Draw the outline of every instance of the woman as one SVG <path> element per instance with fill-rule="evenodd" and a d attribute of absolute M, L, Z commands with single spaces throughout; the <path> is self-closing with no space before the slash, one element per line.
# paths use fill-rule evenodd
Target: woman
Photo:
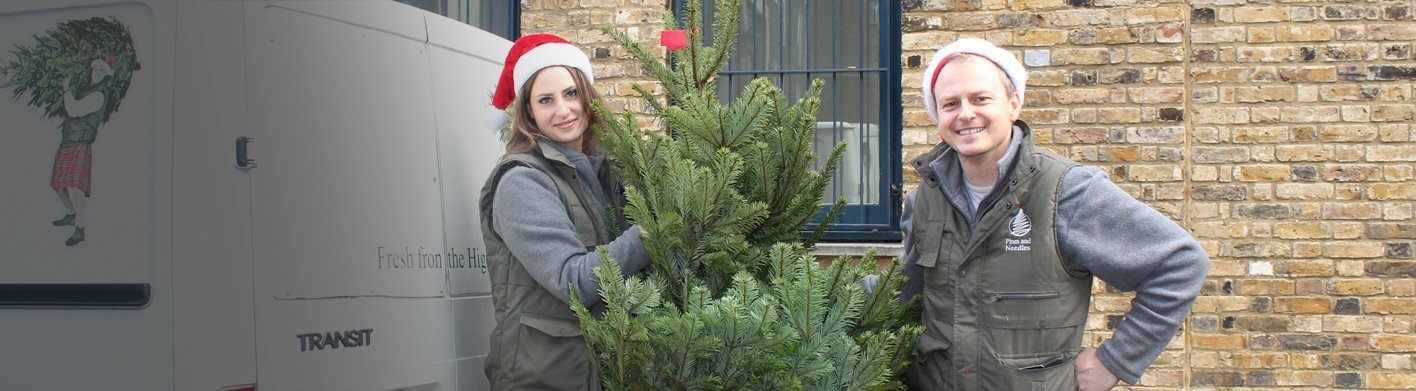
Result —
<path fill-rule="evenodd" d="M 558 37 L 544 33 L 518 38 L 508 55 L 492 104 L 503 111 L 514 101 L 512 130 L 505 154 L 483 188 L 480 202 L 483 235 L 486 243 L 496 318 L 486 369 L 493 389 L 599 389 L 598 375 L 591 365 L 578 320 L 568 305 L 572 288 L 586 306 L 594 310 L 603 306 L 591 270 L 602 262 L 596 247 L 604 244 L 627 276 L 644 268 L 650 262 L 635 226 L 621 232 L 609 232 L 607 226 L 625 227 L 625 219 L 619 212 L 607 216 L 607 210 L 622 210 L 623 196 L 590 124 L 596 122 L 589 103 L 598 99 L 588 58 L 577 48 Z"/>

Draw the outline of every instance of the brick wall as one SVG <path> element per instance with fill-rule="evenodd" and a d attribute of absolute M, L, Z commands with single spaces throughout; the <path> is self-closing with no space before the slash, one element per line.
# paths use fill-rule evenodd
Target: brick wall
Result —
<path fill-rule="evenodd" d="M 1105 168 L 1120 187 L 1190 230 L 1213 258 L 1210 276 L 1186 326 L 1136 388 L 1416 388 L 1416 263 L 1414 259 L 1416 178 L 1416 57 L 1416 7 L 1409 1 L 1331 2 L 1214 0 L 1176 1 L 1110 0 L 904 0 L 902 38 L 905 161 L 925 151 L 937 140 L 916 86 L 932 51 L 960 36 L 979 36 L 1013 50 L 1031 70 L 1024 115 L 1041 145 L 1083 163 Z M 600 80 L 597 85 L 617 107 L 643 112 L 626 85 L 647 79 L 613 42 L 591 27 L 606 23 L 633 31 L 647 43 L 656 40 L 666 1 L 567 0 L 522 2 L 524 33 L 547 31 L 562 34 L 592 54 Z M 1087 342 L 1092 346 L 1107 337 L 1129 307 L 1130 296 L 1097 284 Z M 905 168 L 906 189 L 920 180 Z"/>

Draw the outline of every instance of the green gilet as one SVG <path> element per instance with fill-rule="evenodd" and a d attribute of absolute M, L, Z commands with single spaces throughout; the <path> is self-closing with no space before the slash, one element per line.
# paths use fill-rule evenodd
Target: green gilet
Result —
<path fill-rule="evenodd" d="M 542 140 L 533 153 L 509 154 L 500 160 L 481 191 L 480 205 L 482 230 L 487 253 L 496 323 L 492 333 L 490 351 L 486 361 L 486 372 L 493 390 L 547 389 L 552 390 L 599 390 L 600 384 L 598 374 L 589 361 L 589 353 L 575 314 L 567 303 L 559 299 L 533 279 L 520 260 L 513 256 L 492 225 L 493 200 L 500 177 L 513 167 L 526 166 L 546 173 L 552 178 L 583 245 L 589 250 L 613 240 L 600 214 L 591 210 L 594 204 L 577 178 L 575 168 L 565 156 Z M 601 183 L 611 187 L 618 183 L 607 164 L 602 164 L 599 173 Z M 617 211 L 622 204 L 621 197 L 613 197 Z M 592 311 L 599 314 L 603 305 L 598 305 Z M 624 223 L 622 216 L 617 216 L 621 227 Z"/>
<path fill-rule="evenodd" d="M 1030 129 L 1022 123 L 1023 137 L 1013 165 L 994 191 L 1002 193 L 981 216 L 972 230 L 964 216 L 945 196 L 929 164 L 948 149 L 943 144 L 911 162 L 925 180 L 915 197 L 911 231 L 918 266 L 924 269 L 923 322 L 925 330 L 916 348 L 917 357 L 907 376 L 913 389 L 942 390 L 1077 390 L 1074 359 L 1080 351 L 1087 316 L 1092 280 L 1089 274 L 1067 264 L 1058 251 L 1055 226 L 1057 198 L 1063 175 L 1077 163 L 1049 152 L 1032 148 Z"/>

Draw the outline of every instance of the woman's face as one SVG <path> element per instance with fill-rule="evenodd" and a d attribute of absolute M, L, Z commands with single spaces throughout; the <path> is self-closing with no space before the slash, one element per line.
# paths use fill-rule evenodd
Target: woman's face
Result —
<path fill-rule="evenodd" d="M 530 113 L 539 132 L 544 136 L 568 148 L 581 151 L 585 132 L 588 126 L 584 104 L 571 73 L 565 67 L 555 66 L 543 69 L 532 79 L 529 99 Z"/>

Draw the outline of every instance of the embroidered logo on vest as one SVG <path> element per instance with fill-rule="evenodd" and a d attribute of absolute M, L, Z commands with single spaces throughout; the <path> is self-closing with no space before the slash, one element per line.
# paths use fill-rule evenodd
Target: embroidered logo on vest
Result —
<path fill-rule="evenodd" d="M 1031 223 L 1029 218 L 1020 207 L 1017 214 L 1010 220 L 1009 227 L 1009 234 L 1010 238 L 1004 238 L 1004 251 L 1030 251 L 1031 247 L 1031 238 L 1025 237 L 1031 232 Z"/>
<path fill-rule="evenodd" d="M 1029 217 L 1024 212 L 1022 208 L 1020 208 L 1017 214 L 1012 219 L 1010 223 L 1010 235 L 1016 237 L 1022 237 L 1027 236 L 1031 229 L 1031 223 Z"/>

